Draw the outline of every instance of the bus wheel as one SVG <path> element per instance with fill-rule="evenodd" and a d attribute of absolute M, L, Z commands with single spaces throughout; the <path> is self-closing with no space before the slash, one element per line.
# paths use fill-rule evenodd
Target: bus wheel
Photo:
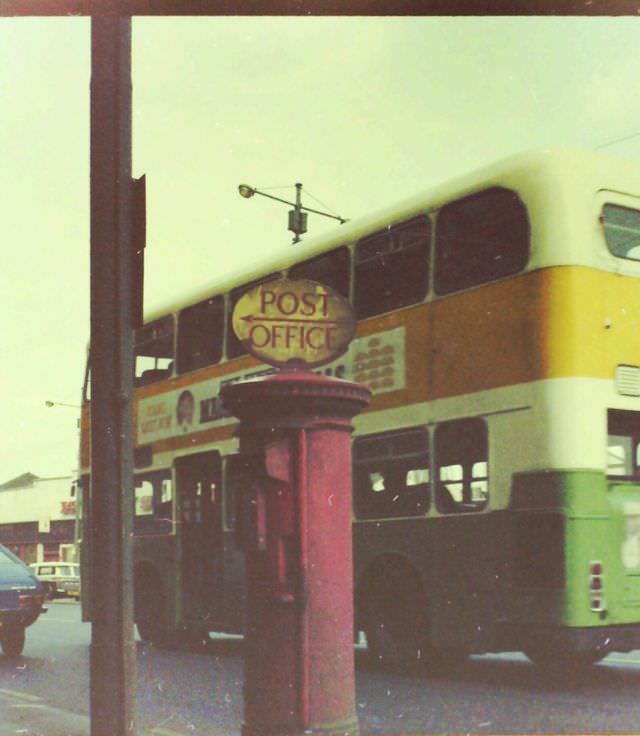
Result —
<path fill-rule="evenodd" d="M 166 620 L 163 589 L 159 581 L 154 575 L 147 576 L 140 575 L 136 577 L 135 592 L 135 622 L 141 639 L 159 647 L 167 647 L 169 638 Z"/>
<path fill-rule="evenodd" d="M 25 642 L 25 627 L 18 625 L 10 625 L 2 630 L 2 636 L 0 640 L 4 654 L 10 657 L 15 657 L 21 655 L 24 648 Z"/>
<path fill-rule="evenodd" d="M 368 590 L 363 603 L 363 626 L 366 636 L 370 659 L 375 666 L 396 669 L 413 668 L 422 664 L 427 654 L 427 632 L 425 606 L 417 581 L 414 576 L 395 572 L 390 576 L 385 575 Z"/>
<path fill-rule="evenodd" d="M 539 667 L 548 670 L 567 673 L 573 670 L 582 670 L 588 668 L 602 660 L 607 656 L 608 652 L 604 652 L 595 650 L 590 651 L 576 652 L 567 651 L 560 648 L 551 649 L 544 646 L 538 646 L 534 647 L 530 647 L 524 650 L 525 655 L 535 664 Z"/>

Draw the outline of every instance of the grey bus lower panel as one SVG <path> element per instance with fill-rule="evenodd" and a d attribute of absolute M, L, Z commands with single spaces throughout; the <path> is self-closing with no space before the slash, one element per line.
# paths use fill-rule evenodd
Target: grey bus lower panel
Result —
<path fill-rule="evenodd" d="M 640 649 L 640 624 L 628 625 L 604 626 L 592 627 L 522 626 L 505 624 L 498 630 L 498 651 L 518 651 L 543 643 L 547 649 L 556 648 L 560 651 L 583 652 L 596 650 L 605 652 L 614 651 L 627 651 Z"/>

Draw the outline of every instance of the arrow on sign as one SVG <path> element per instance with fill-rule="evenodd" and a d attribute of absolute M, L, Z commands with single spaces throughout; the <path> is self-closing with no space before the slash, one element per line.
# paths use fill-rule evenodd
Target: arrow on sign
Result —
<path fill-rule="evenodd" d="M 263 317 L 252 315 L 248 315 L 240 318 L 242 321 L 250 323 L 255 322 L 286 322 L 293 323 L 316 324 L 329 325 L 348 324 L 350 320 L 308 319 L 303 319 L 284 317 Z"/>

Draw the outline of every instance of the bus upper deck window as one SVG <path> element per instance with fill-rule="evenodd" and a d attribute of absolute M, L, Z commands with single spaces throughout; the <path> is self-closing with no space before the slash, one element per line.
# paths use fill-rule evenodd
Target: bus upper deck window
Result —
<path fill-rule="evenodd" d="M 293 280 L 300 279 L 308 279 L 320 283 L 333 289 L 340 294 L 349 299 L 350 264 L 349 251 L 346 247 L 341 247 L 303 262 L 292 267 L 289 272 L 289 278 Z"/>
<path fill-rule="evenodd" d="M 168 378 L 172 374 L 174 355 L 174 340 L 173 317 L 169 316 L 145 325 L 136 331 L 135 342 L 135 371 L 136 385 L 143 385 Z"/>
<path fill-rule="evenodd" d="M 235 306 L 244 293 L 261 284 L 281 277 L 281 274 L 276 273 L 248 283 L 234 289 L 230 292 L 227 319 L 227 358 L 230 359 L 238 357 L 247 353 L 246 349 L 237 338 L 233 329 L 232 322 L 233 311 Z"/>
<path fill-rule="evenodd" d="M 617 257 L 640 261 L 640 211 L 630 208 L 612 204 L 604 204 L 601 219 L 604 229 L 605 240 L 611 253 Z"/>
<path fill-rule="evenodd" d="M 430 233 L 430 220 L 426 217 L 419 217 L 412 220 L 386 229 L 363 239 L 357 244 L 355 258 L 355 281 L 354 304 L 358 318 L 364 318 L 414 304 L 423 300 L 427 293 Z"/>
<path fill-rule="evenodd" d="M 216 296 L 181 311 L 178 318 L 177 369 L 180 374 L 219 362 L 222 356 L 224 324 L 224 297 Z"/>
<path fill-rule="evenodd" d="M 496 187 L 447 204 L 438 212 L 436 229 L 435 290 L 437 294 L 445 294 L 484 283 L 516 273 L 524 268 L 528 260 L 530 232 L 526 208 L 515 192 L 502 188 Z"/>

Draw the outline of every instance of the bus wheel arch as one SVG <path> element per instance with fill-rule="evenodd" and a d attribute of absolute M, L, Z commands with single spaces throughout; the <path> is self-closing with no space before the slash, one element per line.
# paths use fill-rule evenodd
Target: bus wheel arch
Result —
<path fill-rule="evenodd" d="M 364 630 L 372 663 L 378 666 L 397 668 L 406 668 L 421 664 L 427 652 L 429 636 L 428 624 L 429 620 L 428 601 L 424 587 L 417 571 L 407 558 L 399 554 L 391 554 L 377 559 L 368 569 L 359 585 L 356 597 L 358 627 Z"/>

